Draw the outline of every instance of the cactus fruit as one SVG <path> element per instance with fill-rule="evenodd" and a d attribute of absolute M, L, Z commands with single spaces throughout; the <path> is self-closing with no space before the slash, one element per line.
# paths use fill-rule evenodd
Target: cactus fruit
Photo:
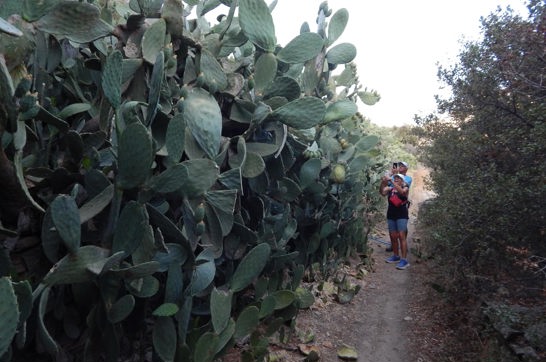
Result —
<path fill-rule="evenodd" d="M 202 220 L 196 224 L 195 233 L 198 236 L 202 235 L 204 233 L 206 226 L 204 221 Z"/>
<path fill-rule="evenodd" d="M 336 164 L 333 168 L 332 170 L 331 177 L 334 182 L 340 184 L 344 182 L 345 181 L 346 173 L 346 169 L 344 165 L 340 164 Z"/>
<path fill-rule="evenodd" d="M 203 220 L 205 215 L 205 208 L 203 203 L 200 203 L 196 208 L 194 211 L 194 218 L 196 222 L 199 222 Z"/>
<path fill-rule="evenodd" d="M 346 139 L 342 138 L 339 140 L 340 146 L 341 144 L 342 149 L 347 149 L 350 145 L 350 144 Z"/>

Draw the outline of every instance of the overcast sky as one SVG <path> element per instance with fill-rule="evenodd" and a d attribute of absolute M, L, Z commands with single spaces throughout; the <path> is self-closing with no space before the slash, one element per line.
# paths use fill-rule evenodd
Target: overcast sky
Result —
<path fill-rule="evenodd" d="M 374 0 L 329 0 L 328 5 L 334 12 L 345 7 L 349 12 L 349 21 L 346 30 L 336 43 L 351 42 L 357 47 L 357 63 L 360 82 L 366 87 L 377 90 L 381 95 L 381 101 L 372 107 L 359 103 L 360 111 L 374 123 L 384 126 L 413 124 L 413 114 L 426 115 L 435 110 L 434 95 L 440 92 L 437 80 L 437 62 L 446 65 L 456 60 L 462 38 L 478 40 L 480 16 L 486 16 L 500 6 L 504 8 L 509 5 L 523 15 L 527 15 L 524 0 L 459 0 L 455 1 L 439 0 L 392 0 L 388 1 Z M 283 46 L 299 33 L 300 26 L 306 20 L 309 24 L 312 31 L 316 31 L 316 16 L 321 0 L 278 0 L 273 16 L 278 43 Z"/>

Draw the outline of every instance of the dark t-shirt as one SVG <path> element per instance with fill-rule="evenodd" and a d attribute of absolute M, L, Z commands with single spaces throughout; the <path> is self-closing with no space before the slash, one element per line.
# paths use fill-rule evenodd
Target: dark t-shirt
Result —
<path fill-rule="evenodd" d="M 389 202 L 388 200 L 387 220 L 388 219 L 393 219 L 391 220 L 402 219 L 409 219 L 407 204 L 407 203 L 402 204 L 401 206 L 397 207 L 392 204 L 390 200 L 390 196 L 394 193 L 398 193 L 394 190 L 391 190 L 388 195 Z M 407 197 L 399 195 L 398 196 L 402 201 L 407 201 Z"/>

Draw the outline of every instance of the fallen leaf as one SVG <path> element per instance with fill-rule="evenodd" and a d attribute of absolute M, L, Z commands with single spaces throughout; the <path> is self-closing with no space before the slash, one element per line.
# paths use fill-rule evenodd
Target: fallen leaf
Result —
<path fill-rule="evenodd" d="M 310 355 L 310 353 L 314 351 L 315 353 L 320 354 L 320 352 L 319 348 L 315 345 L 300 344 L 299 343 L 298 348 L 302 354 L 303 354 L 306 356 Z"/>
<path fill-rule="evenodd" d="M 344 344 L 338 349 L 337 354 L 339 358 L 346 360 L 357 360 L 358 356 L 358 354 L 356 350 L 352 347 Z"/>

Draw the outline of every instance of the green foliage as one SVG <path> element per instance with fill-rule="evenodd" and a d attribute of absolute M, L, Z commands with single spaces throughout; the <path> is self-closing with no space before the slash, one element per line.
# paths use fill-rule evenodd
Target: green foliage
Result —
<path fill-rule="evenodd" d="M 312 293 L 298 288 L 306 268 L 313 263 L 326 264 L 365 247 L 364 229 L 371 226 L 361 217 L 377 205 L 362 200 L 375 191 L 379 138 L 371 134 L 356 105 L 361 87 L 353 60 L 356 50 L 351 44 L 332 45 L 345 30 L 349 15 L 344 8 L 334 14 L 328 27 L 331 10 L 321 4 L 316 32 L 303 32 L 283 48 L 276 44 L 275 30 L 269 8 L 263 0 L 224 2 L 167 0 L 96 2 L 92 1 L 0 1 L 0 181 L 0 231 L 9 235 L 17 245 L 30 235 L 39 241 L 27 270 L 14 269 L 12 249 L 2 251 L 2 275 L 11 274 L 16 282 L 2 278 L 0 312 L 11 315 L 1 319 L 0 354 L 8 351 L 7 358 L 65 358 L 90 361 L 127 359 L 153 349 L 155 360 L 211 361 L 221 357 L 227 347 L 250 336 L 248 356 L 259 359 L 266 352 L 268 336 L 313 303 Z M 227 16 L 210 25 L 203 15 L 228 3 Z M 343 76 L 333 78 L 330 69 L 344 65 Z M 185 7 L 197 5 L 196 20 Z M 34 328 L 26 328 L 26 319 L 32 316 Z M 74 343 L 84 336 L 87 344 Z M 339 177 L 329 179 L 335 168 Z"/>
<path fill-rule="evenodd" d="M 1 319 L 0 330 L 1 330 L 0 337 L 0 356 L 4 355 L 9 348 L 12 339 L 15 335 L 17 329 L 19 314 L 17 300 L 11 281 L 6 277 L 2 277 L 0 280 L 0 315 Z"/>
<path fill-rule="evenodd" d="M 431 177 L 432 185 L 438 196 L 429 206 L 425 215 L 438 243 L 438 252 L 450 261 L 448 275 L 459 275 L 453 282 L 462 282 L 468 292 L 486 291 L 499 273 L 506 272 L 514 277 L 534 270 L 526 266 L 529 257 L 546 255 L 544 239 L 543 205 L 539 200 L 546 198 L 546 189 L 542 169 L 546 160 L 545 86 L 538 80 L 544 78 L 544 17 L 546 9 L 543 2 L 530 2 L 528 19 L 524 19 L 507 10 L 494 12 L 482 21 L 483 40 L 466 44 L 454 66 L 440 69 L 441 79 L 452 89 L 453 97 L 439 101 L 440 108 L 451 116 L 450 122 L 432 118 L 421 120 L 421 132 L 428 137 L 424 150 L 426 161 L 432 170 Z M 472 275 L 483 276 L 478 285 Z M 531 274 L 532 280 L 541 274 Z"/>

